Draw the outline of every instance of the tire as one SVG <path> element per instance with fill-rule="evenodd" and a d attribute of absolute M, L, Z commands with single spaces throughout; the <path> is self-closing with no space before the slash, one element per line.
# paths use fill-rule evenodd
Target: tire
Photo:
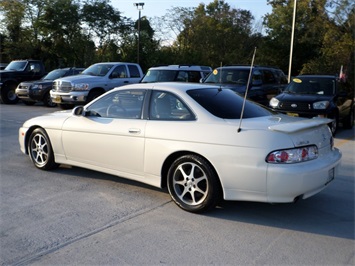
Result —
<path fill-rule="evenodd" d="M 333 136 L 335 136 L 336 133 L 338 129 L 339 125 L 339 118 L 337 114 L 332 115 L 331 117 L 328 117 L 334 120 L 330 123 L 328 125 L 331 131 Z"/>
<path fill-rule="evenodd" d="M 91 102 L 93 100 L 103 94 L 104 93 L 98 90 L 93 90 L 92 92 L 91 90 L 87 98 L 87 103 Z"/>
<path fill-rule="evenodd" d="M 46 92 L 43 98 L 43 102 L 45 106 L 50 107 L 56 107 L 57 105 L 58 104 L 54 103 L 53 104 L 50 94 L 49 90 L 47 93 Z"/>
<path fill-rule="evenodd" d="M 16 84 L 6 84 L 2 87 L 1 88 L 1 103 L 8 104 L 16 104 L 19 100 L 15 92 L 16 86 Z"/>
<path fill-rule="evenodd" d="M 52 147 L 48 136 L 46 132 L 41 128 L 37 128 L 31 133 L 28 144 L 28 150 L 31 160 L 38 169 L 45 170 L 51 170 L 56 168 L 59 166 L 54 160 L 54 155 Z"/>
<path fill-rule="evenodd" d="M 184 155 L 175 160 L 168 171 L 168 189 L 171 197 L 176 204 L 182 209 L 190 212 L 199 213 L 209 210 L 215 207 L 220 200 L 222 195 L 222 191 L 217 174 L 207 160 L 197 155 Z"/>
<path fill-rule="evenodd" d="M 354 125 L 354 108 L 352 108 L 349 114 L 345 119 L 343 125 L 344 128 L 347 129 L 352 129 Z"/>

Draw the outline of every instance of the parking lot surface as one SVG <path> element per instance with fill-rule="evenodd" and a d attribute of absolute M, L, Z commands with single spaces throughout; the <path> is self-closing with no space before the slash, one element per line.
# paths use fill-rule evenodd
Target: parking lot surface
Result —
<path fill-rule="evenodd" d="M 59 110 L 58 108 L 48 108 L 41 105 L 27 106 L 21 104 L 0 106 L 0 265 L 156 265 L 160 264 L 175 265 L 318 265 L 355 265 L 354 204 L 355 149 L 354 138 L 354 130 L 339 130 L 334 143 L 343 153 L 342 165 L 339 174 L 329 187 L 317 195 L 294 204 L 270 204 L 247 202 L 224 202 L 213 211 L 203 214 L 192 214 L 179 209 L 171 200 L 169 195 L 166 191 L 117 177 L 75 167 L 63 166 L 56 170 L 48 172 L 35 169 L 28 156 L 21 153 L 18 142 L 18 129 L 26 119 L 38 115 Z"/>

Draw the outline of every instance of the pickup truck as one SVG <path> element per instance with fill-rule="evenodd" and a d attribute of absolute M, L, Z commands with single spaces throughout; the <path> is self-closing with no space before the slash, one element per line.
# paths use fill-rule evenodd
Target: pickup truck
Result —
<path fill-rule="evenodd" d="M 53 84 L 53 88 L 50 92 L 52 102 L 56 103 L 63 109 L 68 109 L 80 104 L 85 104 L 96 98 L 102 94 L 116 87 L 133 83 L 137 83 L 142 79 L 143 75 L 142 69 L 138 64 L 122 62 L 106 62 L 104 63 L 97 63 L 84 70 L 80 75 L 65 77 L 54 80 Z"/>
<path fill-rule="evenodd" d="M 4 70 L 0 70 L 0 102 L 6 104 L 16 104 L 19 99 L 15 93 L 15 90 L 19 83 L 26 81 L 38 80 L 46 74 L 45 68 L 43 62 L 39 60 L 14 60 L 8 64 Z"/>

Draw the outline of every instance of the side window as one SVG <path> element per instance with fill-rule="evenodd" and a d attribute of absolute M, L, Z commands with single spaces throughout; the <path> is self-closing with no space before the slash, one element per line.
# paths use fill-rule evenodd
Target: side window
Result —
<path fill-rule="evenodd" d="M 111 74 L 111 77 L 114 78 L 126 78 L 128 77 L 127 70 L 125 66 L 126 65 L 120 65 L 116 67 Z"/>
<path fill-rule="evenodd" d="M 39 73 L 41 69 L 40 65 L 37 63 L 31 63 L 30 66 L 30 71 L 34 73 Z"/>
<path fill-rule="evenodd" d="M 183 102 L 174 95 L 168 92 L 154 91 L 151 98 L 149 115 L 151 120 L 193 120 L 194 118 L 192 113 Z"/>
<path fill-rule="evenodd" d="M 140 73 L 137 66 L 133 65 L 128 65 L 128 68 L 130 73 L 130 77 L 133 78 L 140 78 Z"/>
<path fill-rule="evenodd" d="M 104 97 L 90 105 L 87 109 L 91 115 L 102 117 L 112 118 L 133 119 L 140 119 L 141 117 L 144 98 L 146 94 L 146 90 L 125 90 L 119 91 L 112 92 L 108 94 Z"/>
<path fill-rule="evenodd" d="M 275 78 L 273 74 L 270 70 L 263 70 L 264 78 L 265 85 L 266 84 L 272 84 L 276 82 Z"/>

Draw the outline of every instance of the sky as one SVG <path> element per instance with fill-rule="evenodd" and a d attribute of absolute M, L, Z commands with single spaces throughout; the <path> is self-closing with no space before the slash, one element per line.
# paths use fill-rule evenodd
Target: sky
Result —
<path fill-rule="evenodd" d="M 143 10 L 141 10 L 141 16 L 145 16 L 149 18 L 156 17 L 160 17 L 164 15 L 168 12 L 167 10 L 173 7 L 197 7 L 201 3 L 207 5 L 214 0 L 151 0 L 111 0 L 111 5 L 120 11 L 123 16 L 130 18 L 133 20 L 138 19 L 139 13 L 136 6 L 134 6 L 134 3 L 144 3 Z M 238 9 L 249 10 L 255 18 L 256 22 L 264 15 L 271 12 L 271 7 L 268 5 L 266 0 L 238 0 L 230 1 L 224 0 L 233 8 Z"/>

